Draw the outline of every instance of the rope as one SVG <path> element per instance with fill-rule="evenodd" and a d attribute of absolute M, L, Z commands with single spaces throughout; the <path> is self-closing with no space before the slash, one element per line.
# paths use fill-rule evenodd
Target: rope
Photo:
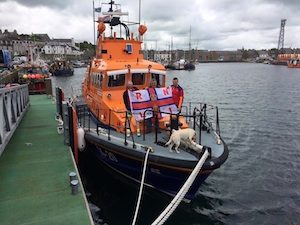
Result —
<path fill-rule="evenodd" d="M 205 150 L 205 151 L 201 158 L 194 169 L 189 177 L 180 190 L 170 203 L 165 209 L 157 218 L 151 225 L 161 225 L 168 219 L 178 206 L 186 194 L 193 183 L 203 165 L 209 154 L 207 150 Z"/>
<path fill-rule="evenodd" d="M 141 198 L 144 184 L 144 180 L 146 172 L 146 168 L 148 159 L 149 152 L 151 151 L 151 148 L 148 148 L 145 156 L 144 164 L 143 168 L 142 179 L 140 184 L 140 188 L 138 198 L 135 212 L 134 217 L 132 224 L 133 225 L 137 224 L 136 223 L 138 213 L 141 201 Z"/>

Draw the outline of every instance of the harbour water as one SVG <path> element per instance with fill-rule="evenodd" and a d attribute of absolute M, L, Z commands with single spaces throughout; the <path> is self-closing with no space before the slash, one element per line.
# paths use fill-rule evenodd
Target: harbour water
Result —
<path fill-rule="evenodd" d="M 228 144 L 230 154 L 228 159 L 222 167 L 214 172 L 201 187 L 195 200 L 190 204 L 182 204 L 166 223 L 170 225 L 239 224 L 300 224 L 300 76 L 300 69 L 289 69 L 284 66 L 276 66 L 261 64 L 239 63 L 198 64 L 195 71 L 168 71 L 168 84 L 176 76 L 185 91 L 185 100 L 205 102 L 219 106 L 221 135 Z M 120 181 L 120 177 L 108 173 L 101 167 L 95 164 L 91 158 L 83 158 L 80 167 L 81 171 L 96 224 L 122 225 L 131 224 L 137 197 L 138 188 L 134 185 Z M 143 198 L 138 224 L 150 225 L 171 200 L 154 192 L 147 190 Z M 53 77 L 53 83 L 64 88 L 67 96 L 80 93 L 80 86 L 86 69 L 76 69 L 73 77 Z"/>

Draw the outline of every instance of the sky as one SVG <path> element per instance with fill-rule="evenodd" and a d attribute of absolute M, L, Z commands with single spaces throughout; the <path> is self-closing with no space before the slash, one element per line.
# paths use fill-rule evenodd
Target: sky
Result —
<path fill-rule="evenodd" d="M 285 47 L 300 48 L 300 0 L 208 0 L 141 0 L 141 22 L 148 27 L 145 37 L 146 48 L 161 50 L 169 48 L 171 40 L 173 38 L 173 49 L 188 49 L 190 26 L 191 28 L 191 46 L 195 49 L 220 50 L 253 49 L 268 49 L 277 47 L 280 27 L 280 20 L 283 18 L 287 19 L 285 30 Z M 52 38 L 73 38 L 78 42 L 86 40 L 93 43 L 93 0 L 0 0 L 0 29 L 12 31 L 16 29 L 18 33 L 46 33 Z M 139 0 L 114 0 L 122 5 L 122 11 L 129 12 L 129 16 L 123 20 L 138 21 L 138 8 Z M 104 1 L 95 0 L 95 6 L 98 7 Z M 132 32 L 136 32 L 137 27 L 130 26 Z"/>

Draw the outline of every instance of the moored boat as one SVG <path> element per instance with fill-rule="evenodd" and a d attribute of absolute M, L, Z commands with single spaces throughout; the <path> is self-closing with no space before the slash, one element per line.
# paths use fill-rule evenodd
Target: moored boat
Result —
<path fill-rule="evenodd" d="M 211 173 L 225 162 L 228 156 L 228 147 L 220 135 L 218 112 L 219 108 L 201 103 L 189 103 L 180 110 L 174 103 L 172 96 L 172 89 L 166 85 L 166 72 L 164 66 L 144 59 L 141 49 L 142 39 L 147 29 L 143 24 L 138 27 L 139 35 L 135 39 L 133 33 L 130 34 L 128 25 L 120 20 L 121 16 L 126 14 L 117 9 L 115 11 L 111 0 L 109 11 L 99 18 L 96 56 L 91 62 L 87 69 L 82 87 L 83 102 L 76 105 L 79 124 L 85 128 L 85 139 L 87 143 L 87 151 L 95 156 L 99 162 L 121 175 L 139 183 L 141 178 L 141 172 L 145 157 L 150 150 L 145 185 L 172 196 L 177 193 L 201 158 L 205 151 L 209 151 L 210 155 L 184 198 L 188 201 L 194 198 L 200 186 Z M 169 139 L 172 130 L 184 129 L 192 128 L 197 133 L 197 141 L 181 143 L 179 153 L 170 150 L 165 145 Z M 105 36 L 106 24 L 110 25 L 109 36 Z M 118 34 L 113 30 L 120 31 L 123 26 L 125 31 Z M 127 89 L 131 83 L 136 89 Z M 211 120 L 213 113 L 215 120 Z"/>
<path fill-rule="evenodd" d="M 181 60 L 177 61 L 174 63 L 176 71 L 177 70 L 185 70 L 185 66 L 186 62 L 185 59 L 179 59 Z"/>
<path fill-rule="evenodd" d="M 72 65 L 69 61 L 61 59 L 55 59 L 54 63 L 52 63 L 50 67 L 50 71 L 53 76 L 72 76 L 74 74 L 74 70 Z"/>
<path fill-rule="evenodd" d="M 185 70 L 190 70 L 188 71 L 195 70 L 195 65 L 191 62 L 186 62 L 184 66 Z"/>
<path fill-rule="evenodd" d="M 21 84 L 28 84 L 29 94 L 45 94 L 46 92 L 46 79 L 49 78 L 49 73 L 47 68 L 43 66 L 39 66 L 30 64 L 26 64 L 19 67 L 19 72 L 18 70 L 19 78 L 18 82 Z"/>
<path fill-rule="evenodd" d="M 288 61 L 287 62 L 288 68 L 300 68 L 300 58 L 294 58 L 292 59 L 291 59 Z"/>
<path fill-rule="evenodd" d="M 180 60 L 173 63 L 174 64 L 169 64 L 165 66 L 166 69 L 175 70 L 189 70 L 187 71 L 195 70 L 195 65 L 191 62 L 187 61 L 184 59 L 180 59 Z"/>
<path fill-rule="evenodd" d="M 86 67 L 86 64 L 85 63 L 78 60 L 72 62 L 73 68 L 79 68 Z"/>

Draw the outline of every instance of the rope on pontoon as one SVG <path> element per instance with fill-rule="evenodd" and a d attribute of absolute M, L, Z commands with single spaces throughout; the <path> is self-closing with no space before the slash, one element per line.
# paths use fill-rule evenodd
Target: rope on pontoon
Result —
<path fill-rule="evenodd" d="M 170 217 L 184 197 L 193 183 L 209 154 L 207 149 L 205 151 L 201 158 L 192 172 L 180 190 L 176 195 L 171 202 L 165 209 L 157 218 L 151 225 L 161 225 Z"/>
<path fill-rule="evenodd" d="M 133 225 L 137 224 L 136 223 L 138 213 L 141 201 L 141 198 L 144 184 L 144 180 L 146 172 L 146 168 L 148 159 L 149 152 L 153 150 L 149 147 L 147 150 L 145 157 L 143 169 L 141 183 L 140 182 L 140 187 L 137 203 L 135 212 L 134 217 L 132 224 Z"/>

